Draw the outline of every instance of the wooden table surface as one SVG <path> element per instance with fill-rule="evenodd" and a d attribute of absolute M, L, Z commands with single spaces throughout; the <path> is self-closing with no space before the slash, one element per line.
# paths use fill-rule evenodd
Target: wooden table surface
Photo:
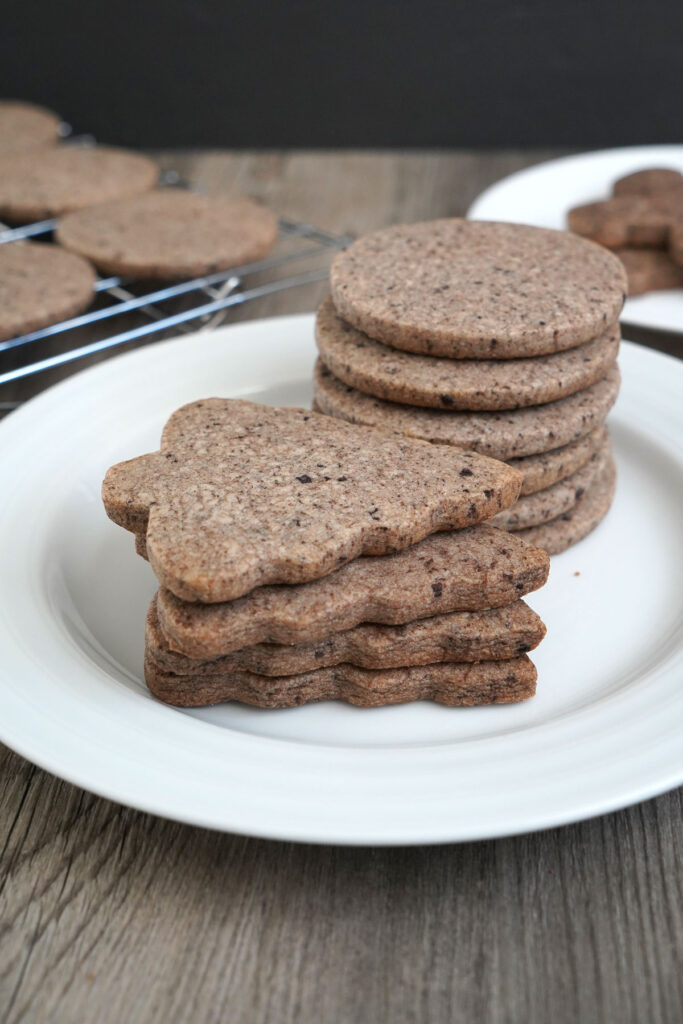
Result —
<path fill-rule="evenodd" d="M 112 804 L 54 778 L 0 746 L 0 1019 L 6 1023 L 121 1024 L 130 1022 L 264 1024 L 391 1024 L 462 1021 L 468 1024 L 630 1024 L 679 1024 L 683 1019 L 683 875 L 681 859 L 681 790 L 596 820 L 528 836 L 460 845 L 388 849 L 319 847 L 250 839 L 183 826 Z M 162 163 L 209 187 L 259 196 L 281 213 L 339 232 L 359 233 L 391 222 L 460 214 L 485 186 L 514 170 L 556 154 L 536 152 L 382 153 L 162 153 Z M 324 284 L 275 295 L 233 312 L 231 320 L 312 309 L 324 292 Z M 64 375 L 64 370 L 4 387 L 0 399 L 22 399 Z M 630 337 L 676 354 L 683 341 L 640 331 Z"/>

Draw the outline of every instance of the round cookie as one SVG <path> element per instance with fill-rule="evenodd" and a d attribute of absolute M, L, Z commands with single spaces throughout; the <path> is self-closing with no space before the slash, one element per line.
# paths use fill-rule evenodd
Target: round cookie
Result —
<path fill-rule="evenodd" d="M 77 255 L 63 251 L 51 245 L 23 242 L 0 244 L 0 341 L 36 330 L 79 313 L 93 301 L 96 276 L 90 264 Z"/>
<path fill-rule="evenodd" d="M 155 186 L 158 176 L 158 168 L 150 159 L 134 153 L 107 147 L 54 146 L 41 151 L 39 160 L 32 151 L 0 158 L 0 217 L 14 223 L 23 223 L 50 218 L 74 210 L 147 191 Z"/>
<path fill-rule="evenodd" d="M 268 209 L 248 199 L 201 195 L 179 189 L 168 188 L 151 191 L 139 196 L 97 206 L 68 214 L 58 224 L 56 238 L 62 245 L 87 257 L 105 274 L 118 274 L 144 278 L 169 279 L 197 276 L 261 259 L 272 248 L 277 235 L 277 219 Z"/>
<path fill-rule="evenodd" d="M 515 505 L 496 514 L 490 521 L 491 525 L 514 532 L 552 520 L 570 510 L 601 474 L 610 455 L 611 449 L 609 436 L 606 432 L 600 448 L 587 463 L 574 473 L 550 487 L 532 494 L 519 498 Z"/>
<path fill-rule="evenodd" d="M 365 334 L 390 346 L 412 352 L 453 358 L 502 359 L 542 355 L 568 349 L 596 338 L 618 319 L 626 293 L 626 280 L 622 265 L 609 253 L 568 233 L 512 224 L 449 219 L 388 228 L 362 237 L 335 258 L 330 272 L 333 302 L 340 316 Z"/>
<path fill-rule="evenodd" d="M 595 529 L 604 518 L 611 507 L 616 487 L 616 469 L 614 460 L 610 457 L 601 475 L 568 512 L 544 524 L 518 531 L 515 535 L 535 546 L 543 549 L 550 555 L 559 554 L 582 539 Z"/>
<path fill-rule="evenodd" d="M 683 176 L 679 171 L 669 168 L 650 168 L 635 172 L 618 179 L 613 185 L 613 196 L 630 195 L 650 195 L 673 188 L 683 187 Z"/>
<path fill-rule="evenodd" d="M 337 380 L 319 359 L 314 370 L 314 395 L 317 405 L 324 413 L 354 422 L 437 443 L 449 444 L 504 460 L 535 454 L 563 446 L 584 436 L 603 423 L 617 396 L 620 380 L 617 366 L 612 367 L 604 378 L 582 391 L 549 404 L 505 412 L 457 412 L 407 407 L 368 396 Z"/>
<path fill-rule="evenodd" d="M 547 488 L 571 475 L 583 466 L 599 448 L 607 435 L 606 427 L 602 425 L 594 429 L 588 434 L 564 446 L 534 455 L 506 460 L 511 467 L 519 470 L 522 474 L 521 496 L 532 494 Z"/>
<path fill-rule="evenodd" d="M 624 248 L 615 251 L 626 268 L 630 296 L 637 296 L 651 291 L 675 289 L 683 287 L 683 268 L 673 260 L 671 255 L 665 251 L 656 249 L 646 249 Z M 675 248 L 676 226 L 671 231 L 671 241 L 672 253 Z M 683 232 L 681 232 L 681 252 L 683 257 Z"/>
<path fill-rule="evenodd" d="M 454 360 L 402 352 L 372 339 L 341 319 L 329 297 L 319 307 L 316 320 L 316 341 L 322 360 L 337 378 L 367 394 L 402 404 L 424 407 L 460 410 L 490 410 L 511 409 L 547 403 L 581 390 L 603 377 L 617 359 L 621 331 L 617 323 L 599 338 L 567 351 L 523 359 L 497 360 Z"/>
<path fill-rule="evenodd" d="M 58 140 L 61 120 L 58 115 L 49 110 L 27 102 L 6 100 L 0 102 L 0 156 L 17 153 L 55 144 Z"/>
<path fill-rule="evenodd" d="M 590 239 L 612 250 L 626 247 L 667 248 L 672 225 L 683 217 L 683 189 L 669 189 L 668 191 L 648 195 L 625 195 L 576 207 L 569 211 L 568 224 L 571 231 Z"/>

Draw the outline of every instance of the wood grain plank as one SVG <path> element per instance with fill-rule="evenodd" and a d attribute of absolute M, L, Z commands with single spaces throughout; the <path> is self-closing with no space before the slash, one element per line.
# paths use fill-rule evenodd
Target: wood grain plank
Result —
<path fill-rule="evenodd" d="M 414 849 L 345 849 L 267 842 L 190 828 L 114 805 L 53 778 L 0 746 L 0 1016 L 6 1024 L 139 1024 L 279 1024 L 484 1021 L 488 1024 L 623 1024 L 678 1024 L 683 1018 L 683 873 L 681 869 L 681 790 L 601 819 L 562 829 L 492 842 Z M 473 197 L 491 181 L 550 153 L 265 153 L 161 154 L 162 162 L 212 189 L 249 192 L 289 216 L 309 220 L 333 231 L 359 233 L 387 223 L 463 212 Z M 236 309 L 230 319 L 310 310 L 325 291 L 322 284 Z M 14 389 L 19 398 L 57 378 L 55 374 Z"/>

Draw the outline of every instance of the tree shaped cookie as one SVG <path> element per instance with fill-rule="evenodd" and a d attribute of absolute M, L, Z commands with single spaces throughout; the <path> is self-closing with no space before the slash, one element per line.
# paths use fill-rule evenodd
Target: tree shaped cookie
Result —
<path fill-rule="evenodd" d="M 135 533 L 145 533 L 148 558 L 160 582 L 176 595 L 190 601 L 214 602 L 231 600 L 265 584 L 306 582 L 326 575 L 359 555 L 382 555 L 400 550 L 435 532 L 468 527 L 515 503 L 521 484 L 520 472 L 479 454 L 370 430 L 301 409 L 272 408 L 241 400 L 213 399 L 188 404 L 172 415 L 162 434 L 161 450 L 114 466 L 106 474 L 102 493 L 107 514 L 118 524 Z"/>

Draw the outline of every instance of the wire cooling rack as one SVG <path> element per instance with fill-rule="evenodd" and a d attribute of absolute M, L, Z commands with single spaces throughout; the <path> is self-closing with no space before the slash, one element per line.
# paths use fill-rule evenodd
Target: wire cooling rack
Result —
<path fill-rule="evenodd" d="M 225 320 L 231 309 L 277 292 L 324 280 L 329 272 L 329 254 L 350 244 L 350 237 L 329 233 L 311 224 L 280 217 L 278 240 L 271 256 L 262 260 L 223 271 L 158 287 L 150 287 L 150 283 L 119 277 L 99 278 L 95 285 L 95 301 L 91 309 L 80 315 L 0 343 L 0 416 L 21 403 L 3 399 L 6 390 L 2 386 L 93 355 L 114 350 L 130 342 L 150 341 L 191 331 L 213 329 Z M 0 244 L 10 244 L 29 238 L 51 245 L 56 220 L 52 219 L 12 228 L 0 224 Z M 166 185 L 182 184 L 176 172 L 165 172 L 160 183 Z M 77 141 L 92 144 L 92 138 Z"/>

